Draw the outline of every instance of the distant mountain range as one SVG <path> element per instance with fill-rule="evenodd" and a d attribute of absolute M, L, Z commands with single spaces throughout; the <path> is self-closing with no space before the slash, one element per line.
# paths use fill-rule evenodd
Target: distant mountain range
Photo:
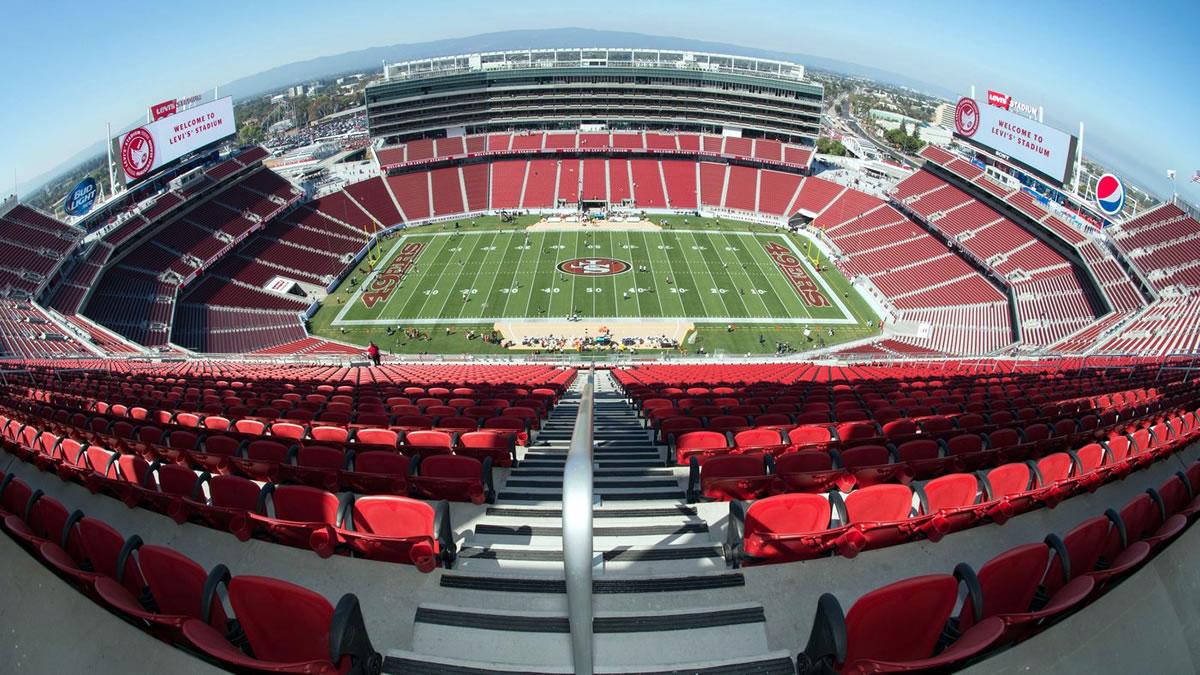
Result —
<path fill-rule="evenodd" d="M 344 73 L 381 70 L 382 63 L 450 55 L 503 50 L 572 47 L 649 48 L 714 52 L 790 61 L 815 69 L 861 76 L 945 96 L 951 94 L 946 90 L 893 73 L 848 62 L 805 54 L 765 50 L 725 43 L 630 32 L 606 31 L 581 28 L 518 30 L 492 33 L 420 43 L 375 47 L 288 64 L 231 82 L 223 87 L 223 91 L 237 98 L 256 95 L 309 79 Z"/>
<path fill-rule="evenodd" d="M 864 77 L 951 98 L 952 92 L 933 84 L 921 82 L 901 75 L 844 61 L 803 54 L 766 50 L 725 43 L 630 32 L 607 31 L 579 28 L 505 31 L 427 42 L 374 47 L 287 64 L 232 81 L 220 87 L 221 94 L 234 96 L 235 101 L 282 89 L 300 82 L 359 72 L 381 72 L 383 62 L 395 62 L 437 56 L 528 48 L 589 47 L 620 47 L 670 49 L 726 53 L 795 62 L 812 69 Z M 104 152 L 103 142 L 97 142 L 66 159 L 53 169 L 24 182 L 19 188 L 24 195 Z M 131 120 L 125 127 L 114 127 L 114 134 L 140 124 L 141 117 Z"/>

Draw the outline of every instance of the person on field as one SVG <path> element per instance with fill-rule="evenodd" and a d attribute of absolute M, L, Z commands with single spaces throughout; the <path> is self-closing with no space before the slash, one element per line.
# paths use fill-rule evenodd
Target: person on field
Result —
<path fill-rule="evenodd" d="M 381 361 L 381 355 L 379 347 L 372 341 L 369 344 L 367 351 L 367 355 L 374 366 L 379 366 Z"/>

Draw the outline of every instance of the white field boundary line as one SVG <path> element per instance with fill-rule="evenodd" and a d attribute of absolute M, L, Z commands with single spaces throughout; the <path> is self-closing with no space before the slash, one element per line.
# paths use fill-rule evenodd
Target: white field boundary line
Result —
<path fill-rule="evenodd" d="M 585 317 L 586 321 L 629 322 L 679 320 L 702 324 L 718 323 L 723 324 L 775 324 L 800 325 L 807 324 L 824 326 L 829 325 L 858 325 L 854 319 L 841 318 L 837 319 L 814 319 L 810 317 L 792 317 L 786 318 L 764 317 L 695 317 L 671 315 L 661 315 L 638 318 L 624 317 Z M 402 324 L 423 325 L 469 325 L 502 322 L 534 322 L 563 321 L 561 317 L 551 319 L 508 316 L 504 317 L 429 318 L 421 319 L 408 319 L 394 318 L 390 319 L 348 320 L 333 323 L 334 326 L 382 326 Z"/>
<path fill-rule="evenodd" d="M 461 325 L 480 324 L 519 320 L 535 322 L 549 319 L 510 317 L 437 318 L 419 319 L 382 318 L 349 320 L 344 317 L 360 298 L 364 288 L 368 287 L 375 276 L 384 270 L 409 237 L 443 237 L 454 236 L 455 232 L 405 234 L 395 242 L 383 261 L 359 283 L 359 287 L 330 324 L 335 327 L 384 326 L 400 323 L 416 325 Z M 681 315 L 662 315 L 655 317 L 644 317 L 648 320 L 671 319 L 690 321 L 696 323 L 745 323 L 766 324 L 771 323 L 791 325 L 813 324 L 858 325 L 847 307 L 833 290 L 825 279 L 818 274 L 792 240 L 777 233 L 726 232 L 730 235 L 755 238 L 766 237 L 782 238 L 829 298 L 837 305 L 843 316 L 835 319 L 752 317 L 696 317 Z M 511 230 L 489 230 L 462 234 L 473 236 L 523 232 L 523 228 Z M 711 232 L 705 229 L 673 229 L 665 232 L 693 234 Z M 616 322 L 622 318 L 594 317 Z"/>

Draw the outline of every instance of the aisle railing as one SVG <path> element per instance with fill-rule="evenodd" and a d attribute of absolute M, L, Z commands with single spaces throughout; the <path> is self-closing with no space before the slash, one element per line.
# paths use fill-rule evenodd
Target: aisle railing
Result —
<path fill-rule="evenodd" d="M 595 369 L 589 371 L 583 387 L 575 425 L 563 473 L 562 504 L 562 544 L 574 673 L 588 675 L 593 672 L 593 616 L 592 593 L 593 545 L 593 408 Z"/>

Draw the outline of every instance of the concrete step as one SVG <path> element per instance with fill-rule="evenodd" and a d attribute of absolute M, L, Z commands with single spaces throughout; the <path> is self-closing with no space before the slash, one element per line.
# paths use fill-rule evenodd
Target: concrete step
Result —
<path fill-rule="evenodd" d="M 571 666 L 541 666 L 534 670 L 522 665 L 507 665 L 493 661 L 469 661 L 460 659 L 420 654 L 405 650 L 389 650 L 385 655 L 383 672 L 392 675 L 488 675 L 494 673 L 536 675 L 562 675 L 574 672 Z M 699 675 L 791 675 L 796 671 L 789 652 L 772 652 L 758 657 L 727 659 L 687 663 L 657 667 L 632 666 L 611 668 L 598 665 L 593 671 L 598 675 L 679 675 L 685 673 Z"/>
<path fill-rule="evenodd" d="M 599 491 L 610 488 L 634 488 L 638 489 L 661 488 L 679 488 L 679 482 L 674 476 L 660 477 L 650 476 L 615 477 L 609 478 L 596 475 L 593 481 L 593 487 Z M 505 483 L 505 488 L 542 488 L 557 485 L 561 487 L 562 483 L 561 476 L 556 477 L 552 476 L 534 476 L 510 477 Z"/>
<path fill-rule="evenodd" d="M 685 494 L 683 490 L 646 490 L 606 489 L 594 492 L 604 501 L 649 501 L 660 500 L 683 501 Z M 522 488 L 518 490 L 503 489 L 497 496 L 497 501 L 534 502 L 562 502 L 561 491 L 541 491 L 531 488 Z"/>
<path fill-rule="evenodd" d="M 592 515 L 596 520 L 615 518 L 656 518 L 675 517 L 692 518 L 697 515 L 696 507 L 680 504 L 650 508 L 595 508 Z M 493 506 L 487 508 L 486 515 L 496 517 L 561 518 L 561 509 L 512 506 Z"/>
<path fill-rule="evenodd" d="M 634 476 L 656 477 L 683 475 L 676 473 L 675 469 L 670 467 L 649 467 L 633 468 L 608 466 L 607 462 L 602 465 L 596 467 L 594 471 L 597 477 Z M 510 476 L 530 477 L 535 476 L 557 476 L 561 478 L 563 471 L 563 465 L 527 466 L 523 464 L 510 472 Z"/>
<path fill-rule="evenodd" d="M 593 543 L 598 548 L 628 546 L 691 545 L 704 546 L 714 544 L 705 521 L 667 522 L 596 524 L 593 530 Z M 477 524 L 470 538 L 472 545 L 529 545 L 543 547 L 561 546 L 562 538 L 561 520 L 547 519 L 546 524 L 524 524 L 489 522 Z"/>
<path fill-rule="evenodd" d="M 746 602 L 745 580 L 739 572 L 728 572 L 676 576 L 632 577 L 617 575 L 599 576 L 593 580 L 593 603 L 595 611 L 644 611 L 649 607 L 660 608 L 667 602 L 672 609 L 707 608 Z M 564 611 L 566 599 L 565 582 L 560 574 L 509 574 L 501 576 L 447 572 L 439 579 L 438 603 L 457 606 L 483 606 L 495 610 L 514 609 L 521 610 Z"/>
<path fill-rule="evenodd" d="M 691 609 L 679 611 L 595 612 L 595 662 L 615 667 L 666 666 L 683 662 L 717 658 L 758 657 L 767 652 L 764 611 L 759 604 L 745 603 L 714 608 Z M 495 611 L 435 604 L 422 604 L 417 610 L 413 632 L 413 651 L 422 654 L 455 654 L 457 658 L 487 662 L 527 665 L 562 665 L 570 662 L 569 624 L 564 612 L 524 611 Z"/>

